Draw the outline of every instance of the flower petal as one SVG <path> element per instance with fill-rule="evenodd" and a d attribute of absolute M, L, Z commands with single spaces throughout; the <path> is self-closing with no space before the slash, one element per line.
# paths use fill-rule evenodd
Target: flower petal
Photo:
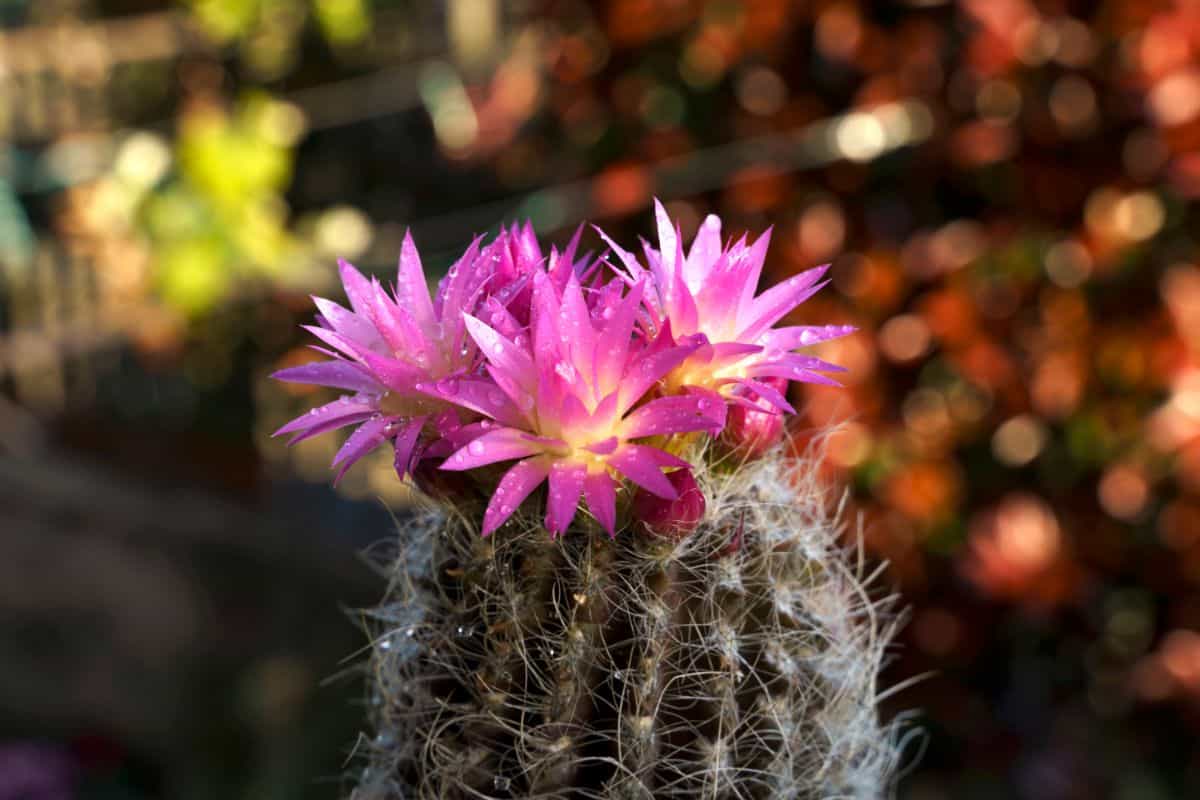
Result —
<path fill-rule="evenodd" d="M 306 432 L 314 428 L 336 422 L 340 422 L 332 427 L 323 429 L 328 430 L 348 424 L 355 420 L 341 422 L 344 419 L 356 417 L 360 418 L 378 411 L 373 402 L 357 397 L 344 396 L 337 400 L 311 410 L 287 423 L 272 434 L 273 437 L 296 432 Z"/>
<path fill-rule="evenodd" d="M 370 298 L 373 290 L 370 282 L 351 264 L 343 259 L 338 259 L 338 267 L 341 280 L 352 308 L 356 314 L 365 319 L 370 319 Z M 330 319 L 330 324 L 335 324 L 335 320 Z"/>
<path fill-rule="evenodd" d="M 615 536 L 615 521 L 616 517 L 615 500 L 615 483 L 607 471 L 587 474 L 584 483 L 584 492 L 589 510 L 604 529 L 609 533 L 610 537 Z"/>
<path fill-rule="evenodd" d="M 503 372 L 512 379 L 526 392 L 532 392 L 535 387 L 537 376 L 533 360 L 525 350 L 518 347 L 490 326 L 470 314 L 462 314 L 468 332 L 493 367 Z"/>
<path fill-rule="evenodd" d="M 417 249 L 411 237 L 411 231 L 406 231 L 402 244 L 397 273 L 396 298 L 399 306 L 408 310 L 419 327 L 425 331 L 432 331 L 435 321 L 434 309 L 427 282 Z"/>
<path fill-rule="evenodd" d="M 658 398 L 647 403 L 636 410 L 623 421 L 621 432 L 623 438 L 629 439 L 705 430 L 718 431 L 723 427 L 725 404 L 722 399 L 712 397 L 706 394 L 680 395 Z"/>
<path fill-rule="evenodd" d="M 420 434 L 427 420 L 427 416 L 418 416 L 401 423 L 396 429 L 394 448 L 394 467 L 398 476 L 402 480 L 410 473 L 413 466 L 414 455 Z"/>
<path fill-rule="evenodd" d="M 795 410 L 787 400 L 784 394 L 768 383 L 747 379 L 741 379 L 735 382 L 748 391 L 758 395 L 770 405 L 783 412 L 794 414 Z M 761 410 L 760 406 L 748 400 L 742 404 L 749 408 Z"/>
<path fill-rule="evenodd" d="M 511 400 L 492 380 L 477 378 L 463 378 L 453 376 L 437 381 L 422 382 L 415 384 L 415 389 L 422 393 L 479 413 L 508 426 L 520 425 L 522 419 L 518 410 Z"/>
<path fill-rule="evenodd" d="M 342 465 L 335 477 L 334 483 L 339 482 L 349 468 L 369 452 L 386 440 L 391 433 L 393 424 L 397 418 L 380 415 L 367 419 L 349 436 L 332 461 L 333 466 Z"/>
<path fill-rule="evenodd" d="M 654 494 L 667 499 L 676 499 L 677 493 L 661 470 L 657 454 L 668 455 L 655 448 L 641 445 L 625 444 L 607 459 L 607 463 L 639 486 Z"/>
<path fill-rule="evenodd" d="M 544 451 L 548 444 L 556 444 L 533 436 L 524 431 L 513 428 L 502 428 L 487 432 L 471 441 L 448 458 L 440 467 L 445 470 L 460 471 L 479 467 L 498 462 L 522 458 Z"/>
<path fill-rule="evenodd" d="M 508 519 L 520 505 L 545 478 L 549 470 L 549 463 L 548 459 L 538 457 L 525 460 L 516 464 L 501 478 L 485 511 L 482 530 L 483 537 L 489 535 Z"/>
<path fill-rule="evenodd" d="M 564 533 L 576 513 L 587 469 L 581 464 L 565 462 L 556 462 L 549 471 L 549 490 L 545 523 L 552 536 Z"/>
<path fill-rule="evenodd" d="M 852 334 L 859 329 L 851 325 L 828 325 L 824 326 L 794 326 L 770 330 L 761 337 L 762 344 L 766 349 L 792 350 L 798 347 L 803 347 Z"/>
<path fill-rule="evenodd" d="M 356 392 L 381 393 L 384 388 L 359 366 L 348 361 L 337 360 L 309 363 L 279 370 L 271 374 L 272 378 L 288 382 L 315 385 L 343 389 Z"/>
<path fill-rule="evenodd" d="M 765 292 L 751 303 L 746 320 L 739 319 L 741 329 L 738 339 L 745 341 L 752 342 L 787 314 L 822 288 L 827 282 L 818 282 L 828 269 L 830 265 L 824 265 L 803 272 L 778 284 Z"/>

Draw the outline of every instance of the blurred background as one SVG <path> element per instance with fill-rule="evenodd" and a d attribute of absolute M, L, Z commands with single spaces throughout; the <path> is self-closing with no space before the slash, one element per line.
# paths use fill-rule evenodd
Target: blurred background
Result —
<path fill-rule="evenodd" d="M 316 399 L 304 388 L 270 383 L 268 372 L 304 360 L 311 292 L 337 297 L 335 256 L 387 276 L 409 225 L 434 275 L 477 233 L 526 217 L 551 241 L 563 241 L 582 220 L 599 221 L 625 242 L 650 231 L 650 198 L 661 197 L 689 235 L 707 212 L 721 213 L 730 233 L 774 226 L 768 280 L 832 260 L 833 284 L 792 321 L 857 323 L 863 330 L 823 353 L 850 368 L 847 390 L 796 387 L 801 445 L 832 421 L 827 477 L 850 491 L 868 548 L 912 611 L 885 682 L 924 678 L 888 699 L 888 715 L 912 709 L 925 737 L 912 745 L 900 797 L 921 800 L 1009 798 L 1159 800 L 1200 796 L 1200 213 L 1200 1 L 1140 0 L 560 0 L 0 0 L 0 800 L 337 797 L 363 717 L 356 610 L 378 599 L 383 585 L 365 553 L 385 551 L 409 499 L 382 451 L 329 489 L 333 436 L 287 450 L 268 433 Z"/>

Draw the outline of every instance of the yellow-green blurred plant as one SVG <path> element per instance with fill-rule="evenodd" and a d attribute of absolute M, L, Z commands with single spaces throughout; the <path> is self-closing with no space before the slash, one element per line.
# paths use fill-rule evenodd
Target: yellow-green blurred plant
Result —
<path fill-rule="evenodd" d="M 343 48 L 360 43 L 371 29 L 372 14 L 368 0 L 182 0 L 208 35 L 222 44 L 236 44 L 247 65 L 262 78 L 279 77 L 292 66 L 297 54 L 300 35 L 307 20 L 312 17 L 328 42 L 335 47 Z"/>
<path fill-rule="evenodd" d="M 156 287 L 168 304 L 190 315 L 202 313 L 229 296 L 239 282 L 256 279 L 279 280 L 298 279 L 309 263 L 307 243 L 288 230 L 288 211 L 282 195 L 291 181 L 294 156 L 293 148 L 304 127 L 299 109 L 260 93 L 247 96 L 231 111 L 207 104 L 184 113 L 175 147 L 175 172 L 146 197 L 140 217 L 154 253 Z"/>

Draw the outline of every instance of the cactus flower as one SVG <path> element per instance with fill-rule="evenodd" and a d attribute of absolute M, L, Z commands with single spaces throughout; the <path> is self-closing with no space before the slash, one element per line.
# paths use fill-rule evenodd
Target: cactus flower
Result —
<path fill-rule="evenodd" d="M 502 461 L 520 460 L 501 477 L 484 515 L 483 534 L 491 534 L 544 480 L 550 484 L 545 523 L 552 536 L 565 532 L 583 495 L 590 511 L 610 535 L 615 533 L 615 476 L 623 476 L 654 495 L 674 500 L 678 493 L 661 469 L 688 466 L 684 461 L 640 440 L 651 437 L 718 428 L 722 404 L 702 395 L 646 398 L 651 388 L 694 350 L 694 346 L 673 344 L 668 324 L 652 342 L 633 337 L 645 285 L 639 280 L 626 293 L 596 292 L 604 308 L 589 308 L 578 275 L 570 274 L 561 292 L 547 274 L 534 274 L 530 335 L 518 343 L 472 315 L 465 315 L 467 329 L 486 359 L 488 377 L 450 387 L 439 384 L 424 387 L 432 396 L 473 409 L 493 421 L 490 428 L 446 459 L 443 470 L 467 470 Z"/>
<path fill-rule="evenodd" d="M 427 444 L 426 426 L 442 435 L 460 426 L 458 407 L 416 389 L 417 383 L 450 380 L 469 371 L 479 357 L 473 340 L 467 334 L 463 314 L 476 308 L 485 289 L 496 291 L 490 267 L 502 252 L 525 252 L 508 241 L 510 234 L 504 233 L 484 249 L 477 238 L 442 280 L 435 297 L 431 297 L 419 254 L 409 234 L 403 241 L 395 290 L 389 293 L 376 278 L 369 280 L 347 261 L 338 263 L 350 309 L 324 298 L 313 298 L 319 312 L 316 325 L 305 327 L 326 346 L 313 348 L 332 359 L 285 369 L 272 375 L 279 380 L 331 387 L 348 392 L 337 400 L 312 410 L 281 427 L 274 435 L 294 434 L 291 443 L 346 426 L 357 426 L 334 457 L 338 480 L 359 459 L 388 439 L 394 442 L 397 472 L 404 477 Z"/>
<path fill-rule="evenodd" d="M 654 327 L 668 320 L 675 337 L 701 342 L 691 355 L 664 377 L 664 392 L 706 391 L 719 393 L 730 405 L 747 404 L 743 397 L 750 392 L 780 411 L 794 413 L 781 391 L 764 380 L 770 378 L 839 385 L 821 372 L 842 372 L 843 368 L 793 350 L 852 333 L 856 328 L 847 325 L 773 327 L 828 282 L 822 280 L 828 266 L 809 269 L 756 296 L 770 236 L 769 231 L 748 245 L 744 237 L 733 244 L 721 244 L 721 220 L 713 214 L 706 217 L 685 256 L 678 226 L 672 224 L 660 202 L 655 201 L 659 248 L 644 247 L 649 270 L 644 269 L 635 257 L 604 236 L 606 242 L 624 267 L 626 280 L 635 281 L 648 273 L 652 288 L 646 301 Z"/>

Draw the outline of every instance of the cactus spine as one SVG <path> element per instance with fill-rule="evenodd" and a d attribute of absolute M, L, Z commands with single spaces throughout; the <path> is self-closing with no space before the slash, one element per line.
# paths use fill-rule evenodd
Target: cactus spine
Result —
<path fill-rule="evenodd" d="M 388 598 L 372 615 L 371 699 L 374 729 L 353 800 L 398 798 L 876 798 L 888 794 L 898 758 L 895 731 L 878 720 L 876 680 L 896 619 L 888 600 L 873 600 L 839 540 L 840 526 L 815 478 L 812 461 L 787 460 L 779 451 L 735 469 L 697 474 L 708 500 L 707 514 L 693 534 L 675 542 L 624 530 L 613 539 L 581 517 L 565 536 L 553 542 L 539 523 L 526 517 L 483 539 L 477 533 L 478 512 L 432 506 L 404 527 Z"/>

